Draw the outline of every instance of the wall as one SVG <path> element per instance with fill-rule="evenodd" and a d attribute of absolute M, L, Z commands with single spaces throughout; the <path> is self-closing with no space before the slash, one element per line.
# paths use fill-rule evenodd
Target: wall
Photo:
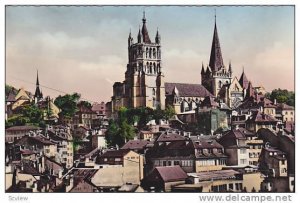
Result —
<path fill-rule="evenodd" d="M 252 192 L 253 187 L 257 193 L 258 191 L 259 193 L 261 184 L 263 182 L 264 178 L 260 172 L 255 172 L 257 173 L 247 173 L 243 174 L 243 187 L 245 187 L 247 192 Z"/>

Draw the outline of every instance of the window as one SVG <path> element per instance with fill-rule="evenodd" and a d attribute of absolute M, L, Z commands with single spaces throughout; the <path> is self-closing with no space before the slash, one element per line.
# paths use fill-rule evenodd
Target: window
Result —
<path fill-rule="evenodd" d="M 107 158 L 104 158 L 104 162 L 107 162 Z"/>
<path fill-rule="evenodd" d="M 115 158 L 115 161 L 121 161 L 121 158 Z"/>
<path fill-rule="evenodd" d="M 291 115 L 293 115 L 293 112 L 290 112 Z"/>
<path fill-rule="evenodd" d="M 179 161 L 174 161 L 174 165 L 179 165 Z"/>
<path fill-rule="evenodd" d="M 246 149 L 242 148 L 241 150 L 240 148 L 240 153 L 242 154 L 246 154 Z"/>
<path fill-rule="evenodd" d="M 281 163 L 283 165 L 285 165 L 285 160 L 282 160 Z"/>
<path fill-rule="evenodd" d="M 166 166 L 167 165 L 165 160 L 164 162 L 163 160 L 163 166 Z"/>
<path fill-rule="evenodd" d="M 240 159 L 240 163 L 243 164 L 247 164 L 247 159 Z"/>

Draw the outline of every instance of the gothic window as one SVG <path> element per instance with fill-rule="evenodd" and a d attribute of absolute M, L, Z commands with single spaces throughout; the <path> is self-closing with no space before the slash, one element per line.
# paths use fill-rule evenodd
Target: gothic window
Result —
<path fill-rule="evenodd" d="M 148 58 L 148 52 L 149 52 L 148 48 L 146 48 L 146 58 Z"/>
<path fill-rule="evenodd" d="M 138 49 L 138 54 L 140 58 L 142 55 L 142 48 L 140 46 Z"/>
<path fill-rule="evenodd" d="M 153 52 L 153 58 L 156 58 L 156 49 L 154 47 Z"/>
<path fill-rule="evenodd" d="M 152 61 L 150 64 L 150 72 L 152 75 Z"/>
<path fill-rule="evenodd" d="M 161 72 L 160 67 L 160 63 L 158 63 L 157 66 L 157 72 L 160 73 Z"/>
<path fill-rule="evenodd" d="M 139 63 L 139 71 L 142 71 L 143 65 L 142 63 Z"/>
<path fill-rule="evenodd" d="M 147 71 L 145 72 L 149 73 L 149 65 L 148 61 L 146 65 Z"/>
<path fill-rule="evenodd" d="M 153 65 L 154 75 L 156 72 L 156 64 L 154 62 Z"/>
<path fill-rule="evenodd" d="M 222 82 L 220 80 L 219 82 L 219 88 L 223 87 L 222 86 Z"/>
<path fill-rule="evenodd" d="M 152 94 L 155 96 L 156 93 L 154 87 L 152 90 Z"/>
<path fill-rule="evenodd" d="M 153 49 L 149 48 L 149 58 L 152 58 L 152 50 Z"/>

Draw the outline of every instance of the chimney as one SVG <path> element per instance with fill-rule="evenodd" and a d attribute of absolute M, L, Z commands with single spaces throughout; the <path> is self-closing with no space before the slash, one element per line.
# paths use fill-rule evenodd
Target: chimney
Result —
<path fill-rule="evenodd" d="M 275 97 L 274 101 L 274 105 L 277 105 L 277 99 Z"/>

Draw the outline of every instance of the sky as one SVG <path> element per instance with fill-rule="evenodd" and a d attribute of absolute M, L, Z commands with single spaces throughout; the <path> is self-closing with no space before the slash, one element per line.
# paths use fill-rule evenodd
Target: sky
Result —
<path fill-rule="evenodd" d="M 12 85 L 18 88 L 22 87 L 34 93 L 37 69 L 39 73 L 39 79 L 44 96 L 49 95 L 53 97 L 67 93 L 79 92 L 83 99 L 93 102 L 109 101 L 112 95 L 112 86 L 114 82 L 123 81 L 128 60 L 127 45 L 127 40 L 130 30 L 136 43 L 138 30 L 142 24 L 143 10 L 146 14 L 148 32 L 153 42 L 158 28 L 161 36 L 162 52 L 162 69 L 165 75 L 165 82 L 201 83 L 201 69 L 202 63 L 206 66 L 209 62 L 216 9 L 216 18 L 223 59 L 226 66 L 231 62 L 234 76 L 239 79 L 243 69 L 254 86 L 263 86 L 268 91 L 277 88 L 294 90 L 294 7 L 290 6 L 149 6 L 43 6 L 6 6 L 6 84 Z"/>

